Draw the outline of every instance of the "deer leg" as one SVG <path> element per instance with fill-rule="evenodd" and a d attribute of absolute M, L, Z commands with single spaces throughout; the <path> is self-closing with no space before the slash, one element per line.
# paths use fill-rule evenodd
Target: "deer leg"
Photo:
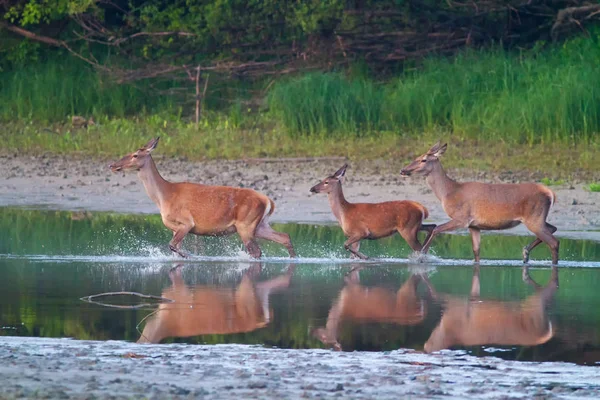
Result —
<path fill-rule="evenodd" d="M 522 271 L 522 279 L 525 283 L 530 285 L 534 287 L 537 290 L 541 288 L 541 285 L 540 285 L 532 279 L 529 273 L 529 267 L 526 265 L 524 265 Z"/>
<path fill-rule="evenodd" d="M 365 237 L 361 236 L 355 236 L 350 238 L 344 243 L 344 248 L 348 251 L 349 251 L 355 256 L 361 259 L 368 259 L 368 257 L 358 251 L 357 243 L 359 247 L 359 242 Z"/>
<path fill-rule="evenodd" d="M 259 258 L 262 256 L 262 252 L 259 245 L 257 243 L 254 239 L 250 239 L 250 240 L 243 241 L 247 251 L 252 258 Z"/>
<path fill-rule="evenodd" d="M 347 284 L 360 284 L 360 277 L 359 273 L 363 268 L 363 266 L 359 265 L 351 268 L 351 270 L 346 274 L 344 278 L 344 282 Z"/>
<path fill-rule="evenodd" d="M 541 228 L 532 225 L 524 222 L 528 229 L 536 235 L 538 239 L 542 241 L 548 245 L 551 251 L 552 255 L 552 265 L 558 265 L 559 244 L 559 240 L 554 237 L 552 233 L 556 231 L 556 227 L 544 222 Z M 528 252 L 534 247 L 538 245 L 537 240 L 534 240 L 531 244 L 524 249 L 523 253 L 525 262 L 525 255 L 528 261 Z M 527 252 L 525 251 L 527 248 Z"/>
<path fill-rule="evenodd" d="M 295 258 L 296 254 L 292 245 L 289 235 L 285 233 L 274 231 L 267 222 L 263 221 L 258 226 L 255 233 L 256 237 L 272 241 L 281 244 L 285 246 L 288 252 L 290 257 Z"/>
<path fill-rule="evenodd" d="M 538 238 L 536 238 L 533 242 L 523 248 L 523 262 L 528 264 L 529 260 L 529 253 L 536 247 L 543 242 L 543 241 Z M 550 231 L 551 235 L 552 234 L 558 229 L 556 227 L 546 222 L 546 226 Z"/>
<path fill-rule="evenodd" d="M 479 298 L 480 296 L 480 269 L 479 265 L 475 265 L 473 272 L 472 284 L 470 294 L 470 298 L 471 300 L 475 300 Z"/>
<path fill-rule="evenodd" d="M 258 298 L 261 304 L 266 321 L 270 322 L 269 301 L 269 297 L 271 293 L 276 293 L 288 288 L 290 284 L 293 273 L 295 269 L 295 266 L 289 264 L 287 272 L 283 275 L 279 276 L 263 282 L 260 282 L 255 285 Z"/>
<path fill-rule="evenodd" d="M 428 292 L 432 299 L 438 299 L 439 296 L 437 292 L 431 283 L 428 277 L 427 273 L 421 273 L 420 276 L 426 287 Z"/>
<path fill-rule="evenodd" d="M 262 252 L 258 244 L 255 239 L 255 232 L 257 229 L 256 225 L 249 226 L 245 225 L 240 225 L 235 227 L 249 255 L 253 258 L 259 258 L 262 256 Z"/>
<path fill-rule="evenodd" d="M 418 238 L 418 233 L 419 229 L 418 228 L 416 229 L 406 230 L 398 229 L 398 232 L 403 238 L 411 248 L 412 250 L 416 252 L 420 252 L 422 249 L 422 245 L 419 243 Z M 431 232 L 428 234 L 431 235 Z"/>
<path fill-rule="evenodd" d="M 342 292 L 330 310 L 327 319 L 326 326 L 324 327 L 317 328 L 312 331 L 312 335 L 324 344 L 333 346 L 334 350 L 339 351 L 343 350 L 342 349 L 341 345 L 337 340 L 338 327 L 343 317 L 343 290 Z"/>
<path fill-rule="evenodd" d="M 169 247 L 171 251 L 175 253 L 184 258 L 188 258 L 181 250 L 181 243 L 183 239 L 187 234 L 190 231 L 191 227 L 185 226 L 181 226 L 180 228 L 174 231 L 172 240 L 169 243 Z"/>
<path fill-rule="evenodd" d="M 183 264 L 178 264 L 176 265 L 170 269 L 168 274 L 170 279 L 173 286 L 182 285 L 184 282 L 182 276 L 181 269 L 182 271 Z"/>
<path fill-rule="evenodd" d="M 435 224 L 422 224 L 420 227 L 419 231 L 425 231 L 428 233 L 427 234 L 423 242 L 424 243 L 426 243 L 429 239 L 433 232 L 436 226 Z"/>
<path fill-rule="evenodd" d="M 475 259 L 475 262 L 478 263 L 480 262 L 480 231 L 479 229 L 474 227 L 470 227 L 469 230 L 471 235 L 472 241 L 472 246 Z"/>
<path fill-rule="evenodd" d="M 360 259 L 360 257 L 354 254 L 358 252 L 359 252 L 360 246 L 360 242 L 356 242 L 350 245 L 352 250 L 349 250 L 352 252 L 351 257 L 353 259 Z"/>
<path fill-rule="evenodd" d="M 426 241 L 423 246 L 422 252 L 427 253 L 433 239 L 437 234 L 458 229 L 466 226 L 464 222 L 456 220 L 451 220 L 443 224 L 436 226 L 429 237 Z"/>

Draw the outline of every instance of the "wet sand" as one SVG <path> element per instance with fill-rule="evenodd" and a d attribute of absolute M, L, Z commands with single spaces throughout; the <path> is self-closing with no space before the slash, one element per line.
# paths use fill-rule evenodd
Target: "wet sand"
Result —
<path fill-rule="evenodd" d="M 164 345 L 141 345 L 112 341 L 105 342 L 26 338 L 0 337 L 0 374 L 3 378 L 0 393 L 0 398 L 40 398 L 78 399 L 107 398 L 115 399 L 160 398 L 325 398 L 390 399 L 405 398 L 476 398 L 499 399 L 538 398 L 559 399 L 598 398 L 600 394 L 600 369 L 565 363 L 529 363 L 506 361 L 491 357 L 476 358 L 460 352 L 445 352 L 429 355 L 408 351 L 342 353 L 325 350 L 286 350 L 244 345 L 187 346 L 178 344 Z"/>
<path fill-rule="evenodd" d="M 70 159 L 48 155 L 29 157 L 0 154 L 0 206 L 18 206 L 62 210 L 110 211 L 124 213 L 158 213 L 158 208 L 148 197 L 135 173 L 112 174 L 108 168 L 109 160 Z M 158 154 L 155 158 L 159 170 L 165 179 L 172 181 L 187 181 L 213 185 L 226 185 L 252 188 L 270 196 L 276 203 L 276 210 L 270 221 L 277 222 L 326 223 L 335 221 L 325 194 L 309 194 L 309 188 L 339 168 L 343 161 L 319 160 L 306 162 L 296 161 L 269 162 L 233 161 L 192 162 L 163 158 Z M 402 178 L 399 173 L 402 164 L 386 161 L 363 161 L 350 164 L 344 188 L 347 199 L 352 202 L 376 202 L 407 199 L 419 201 L 427 207 L 430 213 L 429 221 L 438 224 L 448 220 L 438 200 L 421 177 Z M 558 227 L 557 236 L 600 240 L 600 193 L 589 192 L 583 183 L 569 183 L 551 187 L 558 199 L 550 213 L 549 222 Z M 518 182 L 535 181 L 541 174 L 508 174 L 496 175 L 484 172 L 464 171 L 448 171 L 454 179 L 490 182 Z M 520 226 L 500 233 L 513 234 L 529 234 L 524 226 Z"/>

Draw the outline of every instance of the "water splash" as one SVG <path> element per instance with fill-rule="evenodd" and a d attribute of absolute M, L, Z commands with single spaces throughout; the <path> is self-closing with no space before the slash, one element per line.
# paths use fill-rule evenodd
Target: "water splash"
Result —
<path fill-rule="evenodd" d="M 161 250 L 157 251 L 149 248 L 146 255 L 72 255 L 16 254 L 0 254 L 0 259 L 8 259 L 27 260 L 33 262 L 50 262 L 54 263 L 67 262 L 121 263 L 154 263 L 158 265 L 166 263 L 188 263 L 203 262 L 226 263 L 234 262 L 251 263 L 257 262 L 272 263 L 319 264 L 397 264 L 432 266 L 457 266 L 474 265 L 473 260 L 461 259 L 444 259 L 437 257 L 428 257 L 426 262 L 415 263 L 414 259 L 408 258 L 373 258 L 366 260 L 358 260 L 347 257 L 342 258 L 336 257 L 300 257 L 296 258 L 282 257 L 263 257 L 259 259 L 252 259 L 244 252 L 237 251 L 237 255 L 227 256 L 197 256 L 193 255 L 184 259 L 171 254 L 166 255 Z M 586 261 L 560 261 L 559 267 L 588 268 L 600 268 L 600 262 Z M 521 260 L 493 260 L 482 260 L 479 265 L 486 266 L 507 266 L 520 267 L 524 265 Z M 532 261 L 527 265 L 531 267 L 549 267 L 551 262 L 544 260 Z"/>

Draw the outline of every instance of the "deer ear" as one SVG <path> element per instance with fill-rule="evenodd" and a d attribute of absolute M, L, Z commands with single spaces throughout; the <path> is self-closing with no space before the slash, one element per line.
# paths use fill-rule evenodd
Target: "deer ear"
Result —
<path fill-rule="evenodd" d="M 428 150 L 427 155 L 433 155 L 439 150 L 440 146 L 440 142 L 439 141 L 435 144 Z"/>
<path fill-rule="evenodd" d="M 157 138 L 152 139 L 142 147 L 142 150 L 144 150 L 148 152 L 151 152 L 157 147 L 160 137 L 155 137 Z"/>
<path fill-rule="evenodd" d="M 345 176 L 345 173 L 348 166 L 348 164 L 344 164 L 339 170 L 334 173 L 333 177 L 340 179 L 341 178 Z"/>
<path fill-rule="evenodd" d="M 447 144 L 445 144 L 441 146 L 438 146 L 438 148 L 432 155 L 439 158 L 442 154 L 444 154 L 447 148 Z"/>

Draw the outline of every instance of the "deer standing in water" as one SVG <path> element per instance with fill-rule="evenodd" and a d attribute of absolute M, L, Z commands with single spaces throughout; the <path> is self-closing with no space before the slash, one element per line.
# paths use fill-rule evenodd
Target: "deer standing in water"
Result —
<path fill-rule="evenodd" d="M 418 284 L 427 278 L 420 275 L 413 275 L 395 292 L 386 288 L 376 287 L 367 287 L 360 284 L 359 272 L 360 268 L 353 268 L 345 279 L 345 285 L 329 312 L 326 326 L 313 330 L 312 334 L 324 344 L 332 345 L 335 350 L 343 350 L 337 338 L 339 325 L 344 321 L 349 321 L 357 323 L 368 323 L 372 322 L 389 323 L 400 325 L 416 325 L 423 321 L 427 312 L 426 301 L 418 297 L 417 290 Z"/>
<path fill-rule="evenodd" d="M 174 233 L 169 245 L 170 250 L 183 257 L 187 257 L 181 250 L 181 242 L 188 233 L 204 236 L 220 236 L 238 233 L 251 257 L 260 258 L 261 250 L 255 239 L 260 238 L 280 243 L 286 247 L 291 258 L 296 256 L 288 234 L 274 231 L 268 223 L 268 217 L 274 212 L 275 204 L 270 198 L 251 189 L 205 185 L 185 182 L 173 183 L 165 180 L 159 173 L 150 153 L 156 148 L 159 138 L 151 140 L 138 150 L 125 156 L 117 162 L 109 166 L 113 172 L 132 170 L 137 171 L 148 195 L 158 205 L 164 225 Z"/>
<path fill-rule="evenodd" d="M 513 345 L 532 346 L 545 343 L 553 337 L 554 331 L 546 312 L 546 308 L 553 298 L 558 288 L 558 268 L 553 266 L 550 282 L 543 288 L 529 277 L 527 266 L 523 266 L 523 281 L 535 287 L 536 293 L 521 302 L 512 302 L 480 300 L 479 266 L 475 266 L 473 275 L 470 299 L 463 299 L 452 296 L 445 296 L 444 303 L 444 310 L 440 323 L 434 330 L 424 346 L 425 352 L 432 352 L 456 346 L 497 345 Z"/>
<path fill-rule="evenodd" d="M 436 227 L 425 242 L 422 251 L 427 252 L 433 239 L 437 234 L 462 228 L 468 228 L 471 235 L 475 262 L 480 262 L 480 230 L 502 230 L 511 228 L 523 223 L 537 238 L 523 249 L 523 262 L 528 263 L 530 251 L 544 241 L 551 249 L 553 265 L 558 265 L 559 241 L 552 234 L 558 229 L 546 221 L 550 209 L 555 201 L 555 194 L 548 188 L 540 184 L 529 183 L 513 184 L 491 184 L 476 182 L 457 182 L 448 177 L 443 169 L 439 158 L 446 150 L 447 144 L 442 145 L 438 143 L 401 170 L 401 175 L 408 176 L 414 173 L 426 176 L 426 181 L 442 204 L 444 210 L 451 220 Z"/>
<path fill-rule="evenodd" d="M 261 272 L 262 266 L 245 271 L 240 283 L 235 289 L 214 287 L 201 285 L 187 286 L 184 281 L 181 274 L 181 264 L 168 272 L 173 286 L 163 290 L 162 296 L 173 301 L 168 303 L 161 303 L 156 313 L 147 320 L 138 343 L 158 343 L 162 340 L 169 337 L 188 337 L 207 334 L 225 334 L 249 332 L 266 326 L 270 322 L 269 295 L 288 288 L 294 271 L 294 265 L 289 265 L 285 274 L 263 282 L 254 283 L 254 277 Z"/>
<path fill-rule="evenodd" d="M 377 203 L 350 203 L 345 199 L 342 189 L 342 185 L 347 167 L 346 164 L 332 175 L 310 189 L 311 193 L 327 193 L 331 208 L 345 235 L 348 239 L 344 244 L 345 249 L 351 252 L 353 256 L 363 259 L 369 258 L 359 251 L 360 241 L 364 239 L 373 240 L 393 235 L 397 231 L 414 251 L 420 251 L 422 247 L 417 236 L 419 231 L 424 230 L 428 232 L 428 238 L 436 226 L 432 224 L 423 225 L 423 221 L 428 217 L 428 210 L 418 202 L 410 201 L 392 201 Z"/>

